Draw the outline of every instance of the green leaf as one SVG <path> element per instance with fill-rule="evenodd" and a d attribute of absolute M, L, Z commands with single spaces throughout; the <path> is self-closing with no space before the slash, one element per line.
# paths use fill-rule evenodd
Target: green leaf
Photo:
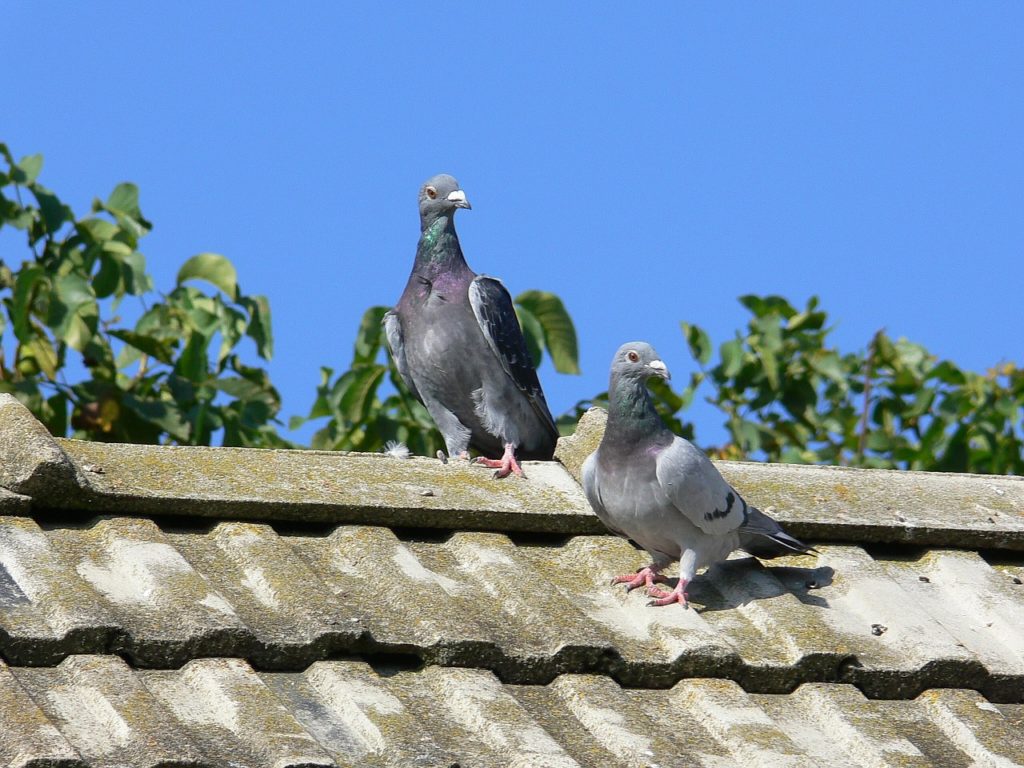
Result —
<path fill-rule="evenodd" d="M 726 379 L 730 379 L 736 376 L 742 368 L 743 364 L 743 348 L 741 339 L 734 339 L 723 343 L 720 347 L 719 352 L 721 360 L 722 374 Z"/>
<path fill-rule="evenodd" d="M 957 386 L 961 386 L 966 383 L 966 376 L 956 365 L 949 361 L 942 361 L 935 366 L 928 374 L 927 378 L 934 378 L 946 384 Z"/>
<path fill-rule="evenodd" d="M 57 339 L 80 351 L 88 344 L 95 332 L 97 326 L 99 311 L 91 285 L 84 277 L 75 273 L 70 273 L 58 277 L 54 280 L 47 321 Z"/>
<path fill-rule="evenodd" d="M 232 263 L 224 256 L 212 253 L 201 253 L 188 259 L 180 269 L 177 276 L 177 282 L 179 286 L 189 280 L 202 280 L 210 283 L 221 290 L 232 300 L 237 300 L 239 296 L 237 282 L 237 273 Z"/>
<path fill-rule="evenodd" d="M 545 345 L 558 372 L 565 373 L 579 374 L 577 339 L 573 323 L 560 298 L 556 294 L 534 290 L 521 293 L 514 302 L 522 306 L 535 316 L 543 329 Z"/>
<path fill-rule="evenodd" d="M 99 318 L 99 307 L 94 301 L 81 306 L 69 319 L 65 327 L 60 330 L 60 337 L 70 348 L 83 352 L 91 343 L 96 334 Z"/>
<path fill-rule="evenodd" d="M 747 308 L 758 318 L 769 316 L 781 316 L 788 319 L 796 315 L 796 311 L 786 299 L 775 295 L 760 297 L 756 295 L 749 294 L 739 297 L 740 303 Z"/>
<path fill-rule="evenodd" d="M 819 330 L 823 327 L 827 317 L 826 312 L 814 312 L 812 304 L 816 306 L 816 297 L 812 297 L 807 309 L 789 318 L 786 324 L 786 328 L 791 331 L 804 330 Z"/>
<path fill-rule="evenodd" d="M 243 297 L 242 304 L 250 312 L 250 320 L 245 333 L 255 341 L 258 355 L 267 361 L 273 357 L 273 338 L 271 314 L 269 300 L 264 296 Z"/>
<path fill-rule="evenodd" d="M 124 243 L 114 239 L 110 239 L 102 243 L 101 247 L 104 252 L 111 254 L 115 256 L 124 257 L 130 255 L 133 249 Z"/>
<path fill-rule="evenodd" d="M 751 344 L 752 348 L 759 360 L 763 371 L 767 379 L 772 390 L 775 391 L 779 390 L 780 378 L 778 364 L 777 360 L 770 349 L 766 349 L 759 344 Z"/>
<path fill-rule="evenodd" d="M 188 443 L 192 427 L 184 417 L 180 409 L 175 403 L 162 400 L 142 400 L 126 392 L 122 397 L 122 404 L 131 410 L 144 421 L 155 426 L 180 443 Z"/>
<path fill-rule="evenodd" d="M 354 424 L 358 424 L 365 421 L 369 413 L 377 388 L 387 371 L 387 367 L 382 365 L 368 365 L 353 370 L 354 374 L 343 395 L 339 404 L 340 409 L 345 418 Z"/>
<path fill-rule="evenodd" d="M 18 351 L 19 369 L 30 374 L 35 373 L 34 369 L 44 374 L 51 381 L 55 379 L 59 363 L 58 355 L 48 339 L 43 336 L 38 336 L 21 345 Z"/>
<path fill-rule="evenodd" d="M 153 290 L 153 282 L 151 277 L 146 271 L 146 264 L 144 255 L 137 251 L 133 251 L 121 260 L 121 268 L 124 285 L 124 290 L 130 294 L 139 296 Z"/>
<path fill-rule="evenodd" d="M 210 341 L 209 337 L 197 331 L 193 331 L 188 337 L 188 341 L 174 368 L 176 374 L 192 382 L 202 382 L 208 377 L 208 356 L 207 348 Z"/>
<path fill-rule="evenodd" d="M 42 168 L 44 159 L 42 153 L 29 156 L 23 157 L 12 170 L 12 178 L 16 183 L 23 184 L 29 184 L 35 182 Z"/>
<path fill-rule="evenodd" d="M 54 283 L 54 293 L 70 307 L 76 307 L 94 300 L 95 296 L 91 286 L 86 279 L 75 273 L 71 273 L 57 277 Z"/>
<path fill-rule="evenodd" d="M 691 354 L 703 368 L 709 361 L 712 353 L 712 348 L 710 339 L 707 333 L 698 326 L 683 321 L 681 325 L 689 347 Z"/>
<path fill-rule="evenodd" d="M 389 308 L 385 306 L 372 306 L 363 313 L 357 333 L 355 342 L 353 364 L 372 363 L 376 358 L 384 339 L 383 319 Z"/>
<path fill-rule="evenodd" d="M 90 217 L 77 222 L 76 228 L 91 244 L 101 244 L 112 238 L 118 233 L 119 229 L 115 225 L 110 222 L 100 218 Z"/>
<path fill-rule="evenodd" d="M 846 380 L 846 374 L 839 358 L 835 352 L 827 351 L 822 351 L 808 356 L 808 364 L 818 373 L 834 381 L 845 384 Z"/>
<path fill-rule="evenodd" d="M 761 431 L 756 423 L 746 420 L 741 420 L 733 431 L 734 439 L 743 450 L 744 453 L 749 454 L 760 450 L 761 446 Z"/>
<path fill-rule="evenodd" d="M 205 335 L 211 336 L 218 331 L 221 323 L 220 302 L 198 292 L 182 291 L 177 290 L 170 296 L 172 307 L 176 304 L 184 310 L 183 317 L 187 322 L 188 326 Z"/>
<path fill-rule="evenodd" d="M 56 233 L 65 222 L 73 220 L 73 214 L 70 208 L 62 203 L 52 192 L 39 185 L 33 185 L 31 190 L 38 203 L 46 230 L 51 233 Z"/>
<path fill-rule="evenodd" d="M 93 278 L 92 284 L 97 297 L 101 299 L 110 296 L 117 290 L 121 280 L 121 265 L 117 258 L 109 254 L 101 253 L 99 257 L 100 268 Z"/>
<path fill-rule="evenodd" d="M 529 310 L 522 306 L 516 306 L 515 311 L 521 327 L 528 352 L 535 369 L 541 365 L 543 353 L 544 330 L 539 321 Z"/>
<path fill-rule="evenodd" d="M 30 320 L 37 286 L 47 281 L 46 271 L 41 267 L 36 265 L 30 265 L 23 268 L 17 275 L 13 295 L 13 303 L 11 311 L 15 335 L 19 341 L 26 342 L 34 335 Z"/>
<path fill-rule="evenodd" d="M 117 329 L 109 331 L 110 335 L 118 339 L 165 364 L 173 365 L 173 352 L 169 344 L 147 335 L 127 330 Z"/>
<path fill-rule="evenodd" d="M 135 218 L 141 218 L 141 212 L 139 206 L 139 191 L 137 185 L 130 183 L 120 183 L 115 188 L 106 201 L 105 206 L 108 210 L 123 212 Z"/>
<path fill-rule="evenodd" d="M 217 389 L 239 400 L 249 400 L 266 399 L 267 394 L 266 389 L 255 382 L 243 377 L 228 377 L 219 379 L 213 382 L 213 386 Z"/>
<path fill-rule="evenodd" d="M 176 340 L 182 338 L 183 334 L 177 312 L 173 312 L 170 306 L 164 302 L 155 305 L 145 312 L 135 325 L 135 331 L 140 334 L 147 335 L 164 340 Z"/>

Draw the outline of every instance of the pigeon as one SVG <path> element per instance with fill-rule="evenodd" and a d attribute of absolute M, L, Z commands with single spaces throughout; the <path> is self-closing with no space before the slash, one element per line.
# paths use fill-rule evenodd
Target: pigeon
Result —
<path fill-rule="evenodd" d="M 455 178 L 441 173 L 424 183 L 419 194 L 421 233 L 411 274 L 397 305 L 384 316 L 386 341 L 397 369 L 411 392 L 427 409 L 443 437 L 449 456 L 467 458 L 470 445 L 482 454 L 477 462 L 496 469 L 495 476 L 523 475 L 516 458 L 550 460 L 559 434 L 544 396 L 508 291 L 499 279 L 474 273 L 465 261 L 454 225 L 455 211 L 472 208 Z"/>
<path fill-rule="evenodd" d="M 777 522 L 749 504 L 728 483 L 702 451 L 667 428 L 656 411 L 646 381 L 653 376 L 668 380 L 671 374 L 650 344 L 643 342 L 630 342 L 618 348 L 611 366 L 607 425 L 598 449 L 588 457 L 582 468 L 582 484 L 587 497 L 596 514 L 612 532 L 636 542 L 650 554 L 653 562 L 635 573 L 615 577 L 611 584 L 626 583 L 628 591 L 644 586 L 653 599 L 649 605 L 662 606 L 677 602 L 685 607 L 689 604 L 686 589 L 697 570 L 725 559 L 734 550 L 740 548 L 762 559 L 814 550 L 785 532 Z M 666 581 L 661 572 L 672 560 L 680 560 L 678 585 L 670 592 L 658 588 L 653 583 Z"/>

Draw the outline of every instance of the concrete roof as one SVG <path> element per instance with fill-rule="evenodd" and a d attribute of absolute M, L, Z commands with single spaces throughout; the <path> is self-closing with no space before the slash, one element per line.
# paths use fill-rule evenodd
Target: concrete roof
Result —
<path fill-rule="evenodd" d="M 740 555 L 696 580 L 690 591 L 696 610 L 647 608 L 645 597 L 608 586 L 608 577 L 643 565 L 644 554 L 602 529 L 572 477 L 604 428 L 600 412 L 589 413 L 575 436 L 560 443 L 559 462 L 525 464 L 528 479 L 492 480 L 487 470 L 455 462 L 340 453 L 136 446 L 53 439 L 12 397 L 0 396 L 0 724 L 0 765 L 443 765 L 602 766 L 681 765 L 1024 765 L 1024 480 L 1008 478 L 731 463 L 719 465 L 747 497 L 814 542 L 820 553 L 765 563 Z"/>

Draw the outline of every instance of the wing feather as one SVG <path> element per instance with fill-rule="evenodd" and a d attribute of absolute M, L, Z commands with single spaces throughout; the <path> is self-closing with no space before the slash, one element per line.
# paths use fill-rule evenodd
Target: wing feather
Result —
<path fill-rule="evenodd" d="M 470 304 L 485 339 L 506 373 L 525 396 L 549 432 L 557 439 L 558 432 L 545 399 L 518 320 L 510 294 L 501 281 L 496 278 L 480 275 L 473 280 L 468 289 Z"/>
<path fill-rule="evenodd" d="M 707 457 L 687 440 L 676 436 L 672 443 L 660 452 L 656 460 L 656 474 L 658 481 L 672 503 L 695 525 L 709 535 L 723 535 L 740 527 L 748 516 L 747 504 L 722 476 Z"/>
<path fill-rule="evenodd" d="M 416 387 L 409 370 L 405 352 L 403 332 L 401 326 L 401 321 L 393 309 L 385 313 L 383 320 L 386 343 L 400 375 L 405 384 L 414 396 L 422 403 L 423 401 Z"/>

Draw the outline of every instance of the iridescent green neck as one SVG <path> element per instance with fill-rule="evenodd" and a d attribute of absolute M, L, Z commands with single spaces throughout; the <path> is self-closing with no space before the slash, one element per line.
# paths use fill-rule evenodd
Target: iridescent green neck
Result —
<path fill-rule="evenodd" d="M 616 435 L 621 442 L 630 443 L 659 432 L 664 429 L 664 424 L 655 409 L 651 393 L 643 381 L 616 375 L 612 380 L 609 393 L 608 426 L 604 436 Z"/>
<path fill-rule="evenodd" d="M 451 216 L 442 215 L 438 217 L 425 226 L 418 244 L 416 262 L 418 266 L 432 268 L 447 267 L 465 262 Z"/>
<path fill-rule="evenodd" d="M 439 217 L 432 222 L 422 233 L 420 243 L 420 248 L 425 251 L 433 249 L 438 239 L 445 229 L 447 224 L 451 220 L 447 217 Z"/>

